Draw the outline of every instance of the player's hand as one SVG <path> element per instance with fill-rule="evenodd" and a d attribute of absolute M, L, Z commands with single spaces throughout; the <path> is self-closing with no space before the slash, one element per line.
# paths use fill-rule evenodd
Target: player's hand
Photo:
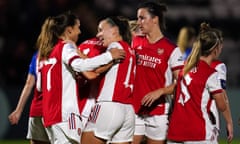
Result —
<path fill-rule="evenodd" d="M 233 138 L 233 127 L 232 123 L 230 123 L 226 125 L 227 135 L 227 139 L 229 144 L 232 142 Z"/>
<path fill-rule="evenodd" d="M 149 93 L 144 96 L 141 102 L 143 106 L 145 106 L 150 107 L 156 100 L 160 98 L 163 93 L 162 89 L 157 89 L 157 90 L 149 92 Z"/>
<path fill-rule="evenodd" d="M 126 53 L 123 49 L 113 48 L 108 51 L 111 53 L 113 60 L 115 60 L 118 59 L 116 60 L 120 59 L 120 60 L 125 58 Z"/>
<path fill-rule="evenodd" d="M 8 117 L 10 122 L 12 125 L 17 124 L 18 124 L 19 120 L 21 116 L 21 112 L 17 111 L 13 111 Z"/>
<path fill-rule="evenodd" d="M 78 49 L 77 52 L 80 57 L 84 59 L 88 58 L 87 55 L 86 55 Z"/>

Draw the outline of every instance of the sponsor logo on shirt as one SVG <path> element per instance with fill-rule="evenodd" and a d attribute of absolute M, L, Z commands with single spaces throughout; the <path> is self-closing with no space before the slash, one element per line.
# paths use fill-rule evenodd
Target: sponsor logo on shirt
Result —
<path fill-rule="evenodd" d="M 181 56 L 176 60 L 179 61 L 184 61 L 183 56 Z"/>
<path fill-rule="evenodd" d="M 161 59 L 159 59 L 159 58 L 147 55 L 143 55 L 139 54 L 138 56 L 137 54 L 137 64 L 140 65 L 147 67 L 153 68 L 157 68 L 155 67 L 159 64 L 161 64 Z"/>

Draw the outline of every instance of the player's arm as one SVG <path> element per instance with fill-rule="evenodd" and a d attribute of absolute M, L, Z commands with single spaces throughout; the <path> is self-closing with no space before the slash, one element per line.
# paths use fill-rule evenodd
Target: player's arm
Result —
<path fill-rule="evenodd" d="M 109 70 L 116 62 L 113 62 L 116 60 L 114 60 L 109 63 L 101 66 L 92 71 L 86 71 L 81 73 L 86 77 L 86 78 L 90 80 L 94 79 L 100 75 L 100 74 L 105 72 Z M 79 49 L 78 52 L 78 53 L 81 58 L 87 58 L 87 56 L 83 54 Z M 115 49 L 117 49 L 116 47 Z"/>
<path fill-rule="evenodd" d="M 172 95 L 174 93 L 176 85 L 176 81 L 178 76 L 178 74 L 180 70 L 177 70 L 173 71 L 173 73 L 174 79 L 172 84 L 166 87 L 157 89 L 157 90 L 152 91 L 146 94 L 143 98 L 141 102 L 143 106 L 149 106 L 149 107 L 158 99 L 163 95 Z"/>
<path fill-rule="evenodd" d="M 224 89 L 223 92 L 226 103 L 226 109 L 223 113 L 223 116 L 226 122 L 227 138 L 229 143 L 230 142 L 231 142 L 233 138 L 233 125 L 231 111 L 228 98 L 226 90 L 226 81 L 227 69 L 225 64 L 223 63 L 222 63 L 217 67 L 214 68 L 217 70 L 219 79 L 220 79 L 221 87 Z"/>
<path fill-rule="evenodd" d="M 27 78 L 26 82 L 22 91 L 16 108 L 8 117 L 11 124 L 18 124 L 18 122 L 21 116 L 23 110 L 29 97 L 30 97 L 31 92 L 35 84 L 35 79 L 34 75 L 33 75 L 29 73 L 27 77 Z"/>
<path fill-rule="evenodd" d="M 102 66 L 92 71 L 87 71 L 81 72 L 84 77 L 90 80 L 92 80 L 96 78 L 102 73 L 106 71 L 112 66 L 112 62 L 109 62 L 111 63 Z M 88 56 L 84 54 L 79 50 L 77 50 L 77 52 L 81 58 L 84 58 L 82 59 L 88 58 Z M 76 75 L 80 75 L 80 73 L 76 73 Z"/>
<path fill-rule="evenodd" d="M 231 112 L 228 98 L 226 91 L 224 89 L 223 94 L 224 92 L 224 96 L 226 103 L 226 109 L 223 113 L 223 116 L 226 122 L 227 138 L 229 143 L 230 142 L 231 142 L 233 138 L 233 124 Z"/>
<path fill-rule="evenodd" d="M 86 71 L 79 73 L 80 72 L 76 72 L 76 76 L 79 77 L 81 77 L 81 74 L 86 78 L 90 80 L 95 79 L 99 74 L 94 71 Z M 84 59 L 88 58 L 88 56 L 83 53 L 78 49 L 77 48 L 77 52 L 80 57 Z"/>
<path fill-rule="evenodd" d="M 107 71 L 113 66 L 114 62 L 113 61 L 108 64 L 102 66 L 96 69 L 95 72 L 100 74 L 106 72 Z"/>
<path fill-rule="evenodd" d="M 224 118 L 226 122 L 227 128 L 228 137 L 228 141 L 231 142 L 233 138 L 233 127 L 231 114 L 230 109 L 228 102 L 228 99 L 225 91 L 221 92 L 223 93 L 214 94 L 213 97 L 215 99 L 217 107 L 221 113 L 222 113 Z"/>
<path fill-rule="evenodd" d="M 149 107 L 158 99 L 163 95 L 168 95 L 173 94 L 176 84 L 177 83 L 174 83 L 166 87 L 155 90 L 150 92 L 144 96 L 141 102 L 143 106 L 147 106 Z"/>

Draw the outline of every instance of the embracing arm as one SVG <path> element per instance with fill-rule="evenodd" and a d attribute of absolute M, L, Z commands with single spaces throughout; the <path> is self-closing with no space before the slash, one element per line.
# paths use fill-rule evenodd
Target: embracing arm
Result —
<path fill-rule="evenodd" d="M 85 71 L 81 73 L 84 75 L 85 79 L 86 78 L 90 80 L 94 79 L 100 75 L 102 73 L 108 70 L 109 69 L 110 69 L 113 64 L 113 62 L 110 62 L 110 63 L 103 65 L 99 67 L 92 71 Z M 87 55 L 85 55 L 79 50 L 78 49 L 78 53 L 80 57 L 84 59 L 87 58 Z"/>

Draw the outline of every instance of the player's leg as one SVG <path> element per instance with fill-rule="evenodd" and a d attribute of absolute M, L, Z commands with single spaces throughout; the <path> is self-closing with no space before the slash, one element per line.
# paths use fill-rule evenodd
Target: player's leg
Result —
<path fill-rule="evenodd" d="M 134 136 L 132 144 L 141 144 L 144 139 L 145 135 L 145 121 L 143 116 L 135 115 L 135 129 Z"/>
<path fill-rule="evenodd" d="M 152 116 L 148 116 L 146 119 L 146 134 L 147 144 L 165 144 L 166 142 L 166 138 L 168 126 L 168 115 L 156 115 Z"/>

